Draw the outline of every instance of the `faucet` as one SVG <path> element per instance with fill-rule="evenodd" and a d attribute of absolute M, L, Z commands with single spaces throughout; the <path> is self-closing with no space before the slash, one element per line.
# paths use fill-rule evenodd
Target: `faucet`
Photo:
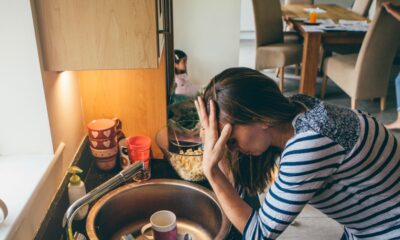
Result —
<path fill-rule="evenodd" d="M 137 172 L 144 168 L 144 164 L 142 160 L 137 162 L 128 168 L 123 170 L 113 177 L 107 181 L 97 187 L 79 199 L 74 202 L 67 210 L 64 216 L 62 224 L 63 228 L 66 228 L 67 239 L 74 240 L 72 228 L 72 223 L 75 216 L 80 209 L 86 205 L 96 200 L 113 189 L 117 186 L 126 181 L 130 178 Z"/>

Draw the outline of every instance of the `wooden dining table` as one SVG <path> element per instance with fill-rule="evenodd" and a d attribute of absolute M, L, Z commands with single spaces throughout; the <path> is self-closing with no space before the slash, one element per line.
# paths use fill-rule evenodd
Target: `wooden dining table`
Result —
<path fill-rule="evenodd" d="M 318 71 L 318 67 L 321 45 L 330 44 L 361 44 L 366 32 L 358 31 L 340 31 L 318 32 L 306 31 L 304 26 L 306 26 L 304 22 L 299 20 L 299 18 L 308 18 L 309 14 L 303 9 L 308 8 L 319 8 L 327 12 L 324 13 L 318 13 L 318 19 L 331 19 L 336 23 L 338 23 L 339 19 L 363 21 L 368 19 L 340 6 L 333 4 L 317 4 L 313 5 L 305 4 L 289 4 L 281 6 L 284 20 L 296 30 L 303 38 L 303 47 L 301 73 L 301 77 L 299 91 L 300 93 L 315 96 L 315 88 Z"/>

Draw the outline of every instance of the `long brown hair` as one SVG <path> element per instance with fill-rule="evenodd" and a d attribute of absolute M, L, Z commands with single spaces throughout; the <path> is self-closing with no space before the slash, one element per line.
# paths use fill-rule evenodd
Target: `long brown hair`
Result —
<path fill-rule="evenodd" d="M 298 105 L 290 101 L 284 97 L 273 80 L 257 71 L 249 68 L 229 68 L 213 78 L 206 88 L 204 94 L 204 99 L 207 104 L 207 110 L 209 113 L 209 99 L 213 99 L 217 107 L 217 120 L 221 122 L 240 125 L 247 125 L 255 123 L 265 123 L 272 127 L 276 127 L 286 123 L 290 123 L 298 113 L 300 109 Z M 263 192 L 269 182 L 271 182 L 276 160 L 279 156 L 281 152 L 280 148 L 270 146 L 268 150 L 259 156 L 248 156 L 239 152 L 228 152 L 227 156 L 228 164 L 234 178 L 235 184 L 240 185 L 247 194 L 254 195 Z"/>

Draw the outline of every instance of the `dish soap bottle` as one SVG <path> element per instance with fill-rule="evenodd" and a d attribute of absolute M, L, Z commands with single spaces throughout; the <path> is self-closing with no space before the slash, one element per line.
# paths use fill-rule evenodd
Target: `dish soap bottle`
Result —
<path fill-rule="evenodd" d="M 68 170 L 69 173 L 73 174 L 70 179 L 68 186 L 68 192 L 69 200 L 70 204 L 74 203 L 77 200 L 82 197 L 86 194 L 85 184 L 84 183 L 77 174 L 81 173 L 84 171 L 83 170 L 76 166 L 71 166 Z M 76 215 L 75 214 L 74 220 L 82 220 L 87 215 L 88 209 L 88 205 L 85 205 L 80 209 Z"/>

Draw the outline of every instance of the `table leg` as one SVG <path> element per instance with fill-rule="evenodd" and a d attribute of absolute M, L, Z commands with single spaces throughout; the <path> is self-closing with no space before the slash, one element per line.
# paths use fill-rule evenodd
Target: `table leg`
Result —
<path fill-rule="evenodd" d="M 317 77 L 319 57 L 319 54 L 321 42 L 321 33 L 314 33 L 310 32 L 305 34 L 304 38 L 303 47 L 302 64 L 302 68 L 299 92 L 310 96 L 315 96 L 315 86 Z"/>

